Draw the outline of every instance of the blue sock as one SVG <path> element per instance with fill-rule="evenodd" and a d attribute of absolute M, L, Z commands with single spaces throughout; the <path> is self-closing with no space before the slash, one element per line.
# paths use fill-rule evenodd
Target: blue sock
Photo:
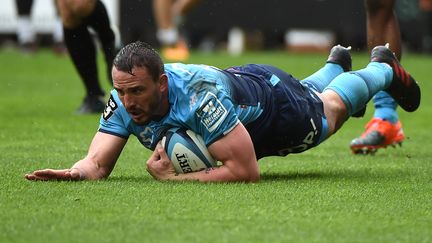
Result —
<path fill-rule="evenodd" d="M 337 76 L 344 72 L 342 67 L 340 65 L 332 63 L 326 63 L 323 67 L 311 75 L 304 79 L 300 81 L 303 84 L 311 88 L 312 88 L 318 92 L 321 93 L 328 84 Z"/>
<path fill-rule="evenodd" d="M 398 115 L 396 111 L 397 105 L 396 101 L 386 92 L 384 91 L 379 91 L 373 98 L 374 106 L 375 108 L 374 117 L 383 119 L 388 121 L 394 124 L 397 123 L 398 119 Z"/>
<path fill-rule="evenodd" d="M 378 92 L 388 87 L 393 79 L 393 72 L 390 66 L 384 63 L 372 62 L 367 65 L 366 68 L 356 71 L 343 73 L 336 77 L 324 90 L 330 89 L 339 94 L 347 108 L 348 114 L 350 116 L 364 107 L 371 98 Z"/>

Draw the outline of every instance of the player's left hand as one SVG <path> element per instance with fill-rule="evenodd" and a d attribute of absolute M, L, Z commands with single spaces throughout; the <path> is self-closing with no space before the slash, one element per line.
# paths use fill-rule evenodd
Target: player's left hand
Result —
<path fill-rule="evenodd" d="M 162 145 L 158 143 L 158 144 L 155 149 L 150 158 L 148 159 L 147 164 L 147 171 L 157 180 L 168 180 L 177 175 L 171 161 Z"/>

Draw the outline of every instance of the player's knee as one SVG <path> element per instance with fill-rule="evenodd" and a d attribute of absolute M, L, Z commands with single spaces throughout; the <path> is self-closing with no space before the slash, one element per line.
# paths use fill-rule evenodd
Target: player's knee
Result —
<path fill-rule="evenodd" d="M 57 0 L 57 6 L 61 16 L 64 27 L 71 28 L 76 27 L 82 23 L 83 19 L 91 14 L 95 6 L 96 0 L 77 0 L 73 1 Z"/>
<path fill-rule="evenodd" d="M 348 116 L 348 109 L 346 105 L 341 98 L 337 93 L 331 90 L 327 90 L 322 93 L 320 97 L 323 102 L 324 106 L 324 111 L 328 124 L 328 132 L 330 135 L 335 133 L 342 125 L 346 120 Z"/>
<path fill-rule="evenodd" d="M 78 16 L 83 17 L 90 15 L 94 8 L 96 1 L 97 0 L 77 0 L 69 2 L 68 8 L 72 11 L 74 15 Z"/>
<path fill-rule="evenodd" d="M 395 2 L 395 0 L 365 0 L 365 8 L 367 13 L 370 14 L 376 14 L 382 12 L 392 12 Z"/>

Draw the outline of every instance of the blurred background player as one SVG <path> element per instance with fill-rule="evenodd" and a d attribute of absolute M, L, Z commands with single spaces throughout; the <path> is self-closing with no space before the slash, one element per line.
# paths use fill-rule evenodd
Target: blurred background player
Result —
<path fill-rule="evenodd" d="M 367 124 L 365 130 L 361 136 L 352 140 L 350 146 L 354 154 L 362 153 L 360 154 L 374 153 L 380 148 L 384 148 L 390 145 L 400 144 L 404 141 L 405 137 L 396 109 L 398 105 L 393 98 L 384 91 L 379 91 L 373 98 L 375 110 L 373 117 Z M 375 46 L 389 43 L 392 50 L 400 62 L 401 58 L 401 35 L 398 20 L 394 11 L 395 0 L 365 0 L 367 35 L 367 44 L 369 51 Z M 363 116 L 364 113 L 357 116 Z"/>
<path fill-rule="evenodd" d="M 18 43 L 22 51 L 28 53 L 35 52 L 37 48 L 36 41 L 36 33 L 32 26 L 31 17 L 31 11 L 33 0 L 16 0 L 16 4 L 18 16 L 17 21 L 17 35 Z"/>
<path fill-rule="evenodd" d="M 419 0 L 419 6 L 422 14 L 422 18 L 424 26 L 424 33 L 422 46 L 423 52 L 428 53 L 432 53 L 432 0 Z"/>
<path fill-rule="evenodd" d="M 201 0 L 153 0 L 153 10 L 157 26 L 157 31 L 156 35 L 161 45 L 161 54 L 166 61 L 186 61 L 189 57 L 189 49 L 185 40 L 180 33 L 179 27 L 182 23 L 185 16 L 190 9 L 197 4 Z"/>
<path fill-rule="evenodd" d="M 77 113 L 82 114 L 101 113 L 104 109 L 105 105 L 104 92 L 101 87 L 98 75 L 97 63 L 96 46 L 89 30 L 89 26 L 96 33 L 102 48 L 104 54 L 106 65 L 108 78 L 112 85 L 111 74 L 111 69 L 113 60 L 115 56 L 115 35 L 110 25 L 110 21 L 104 4 L 99 0 L 57 0 L 57 5 L 62 19 L 63 25 L 65 43 L 73 63 L 79 74 L 85 86 L 86 91 L 86 95 L 80 107 L 78 108 Z"/>
<path fill-rule="evenodd" d="M 36 51 L 37 47 L 37 43 L 36 32 L 33 26 L 31 18 L 31 12 L 34 0 L 15 0 L 18 15 L 17 22 L 17 36 L 19 45 L 22 51 L 26 53 L 31 53 Z M 61 54 L 65 54 L 65 49 L 63 41 L 63 33 L 61 21 L 58 15 L 58 11 L 56 11 L 56 18 L 53 30 L 52 28 L 53 48 L 54 52 Z"/>

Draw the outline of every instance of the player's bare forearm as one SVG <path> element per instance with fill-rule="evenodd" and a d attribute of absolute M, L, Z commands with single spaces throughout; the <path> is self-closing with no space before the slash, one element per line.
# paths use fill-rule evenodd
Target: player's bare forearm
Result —
<path fill-rule="evenodd" d="M 259 180 L 259 170 L 252 144 L 248 147 L 239 148 L 246 143 L 240 145 L 237 144 L 230 146 L 224 143 L 229 140 L 222 139 L 211 145 L 210 151 L 219 156 L 216 157 L 219 161 L 223 161 L 223 165 L 218 167 L 209 168 L 205 170 L 183 174 L 176 172 L 164 148 L 159 143 L 147 162 L 147 170 L 155 179 L 163 181 L 166 180 L 177 180 L 182 181 L 187 180 L 191 180 L 203 182 L 254 182 Z"/>
<path fill-rule="evenodd" d="M 205 169 L 201 171 L 184 174 L 177 174 L 169 178 L 169 180 L 194 180 L 202 182 L 257 182 L 259 179 L 259 171 L 255 171 L 250 173 L 236 173 L 232 171 L 226 166 L 221 166 L 215 167 Z"/>
<path fill-rule="evenodd" d="M 205 170 L 183 174 L 176 172 L 163 147 L 158 146 L 153 153 L 147 162 L 147 170 L 155 179 L 163 181 L 168 180 L 183 181 L 188 180 L 204 182 L 254 182 L 259 180 L 259 168 L 257 162 L 254 158 L 246 163 L 239 161 L 230 160 L 224 161 L 224 165 L 217 167 L 209 168 Z"/>
<path fill-rule="evenodd" d="M 152 176 L 156 179 L 162 181 L 188 181 L 211 182 L 255 182 L 259 180 L 259 171 L 254 172 L 249 174 L 245 173 L 241 175 L 237 173 L 233 173 L 225 166 L 216 167 L 208 168 L 204 170 L 200 171 L 183 174 L 175 173 L 176 172 L 168 173 L 158 173 L 149 168 L 147 169 Z"/>
<path fill-rule="evenodd" d="M 47 169 L 37 170 L 25 175 L 25 178 L 29 180 L 95 180 L 107 178 L 110 174 L 127 140 L 113 135 L 97 132 L 92 141 L 87 156 L 83 159 L 77 162 L 69 169 Z"/>
<path fill-rule="evenodd" d="M 86 159 L 81 160 L 74 164 L 71 169 L 73 170 L 77 170 L 78 171 L 80 176 L 78 177 L 82 180 L 96 180 L 103 179 L 107 178 L 110 174 L 112 169 L 102 166 L 95 161 L 86 158 Z"/>
<path fill-rule="evenodd" d="M 224 165 L 200 171 L 183 174 L 176 174 L 175 170 L 163 147 L 159 144 L 147 162 L 147 170 L 156 180 L 193 180 L 203 182 L 254 182 L 258 181 L 260 177 L 258 164 L 252 142 L 249 135 L 243 125 L 240 123 L 223 137 L 211 144 L 208 148 L 210 153 L 216 160 L 221 161 Z"/>

